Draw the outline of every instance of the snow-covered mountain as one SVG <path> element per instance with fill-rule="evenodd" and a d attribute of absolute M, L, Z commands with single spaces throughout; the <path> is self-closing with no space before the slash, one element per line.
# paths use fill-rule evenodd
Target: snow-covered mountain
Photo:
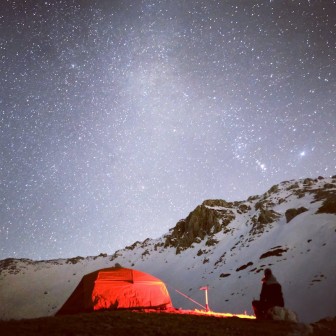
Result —
<path fill-rule="evenodd" d="M 170 293 L 174 306 L 186 309 L 201 308 L 176 291 L 182 292 L 204 306 L 204 293 L 199 287 L 209 285 L 209 305 L 211 310 L 218 312 L 243 313 L 252 313 L 251 301 L 259 296 L 263 271 L 267 267 L 272 268 L 274 274 L 282 285 L 286 306 L 297 313 L 300 321 L 313 322 L 328 316 L 336 316 L 336 175 L 331 178 L 323 178 L 286 181 L 274 186 L 263 195 L 249 197 L 247 201 L 227 202 L 223 200 L 206 200 L 166 234 L 157 239 L 147 239 L 117 251 L 112 255 L 103 254 L 93 257 L 64 259 L 44 261 L 34 261 L 27 259 L 8 259 L 0 261 L 0 319 L 13 319 L 53 315 L 63 304 L 78 284 L 83 275 L 98 269 L 113 266 L 117 264 L 151 273 L 164 281 Z"/>

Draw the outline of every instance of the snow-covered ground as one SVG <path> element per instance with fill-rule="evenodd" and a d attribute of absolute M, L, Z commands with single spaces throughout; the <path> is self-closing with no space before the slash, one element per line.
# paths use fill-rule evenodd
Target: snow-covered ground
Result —
<path fill-rule="evenodd" d="M 335 202 L 336 196 L 336 178 L 315 179 L 283 182 L 262 195 L 233 205 L 229 209 L 225 207 L 204 205 L 211 211 L 231 211 L 235 218 L 222 230 L 208 234 L 202 239 L 197 239 L 187 248 L 177 252 L 177 248 L 166 243 L 173 230 L 158 239 L 150 239 L 119 251 L 113 255 L 45 261 L 17 260 L 13 259 L 1 261 L 0 285 L 0 319 L 17 319 L 53 315 L 67 299 L 84 275 L 100 268 L 112 267 L 117 263 L 125 267 L 133 268 L 153 274 L 165 282 L 175 307 L 186 309 L 200 309 L 197 305 L 178 293 L 177 290 L 187 295 L 201 304 L 205 305 L 204 292 L 198 288 L 205 285 L 209 285 L 209 303 L 211 310 L 218 312 L 245 313 L 252 314 L 251 301 L 259 296 L 261 286 L 262 270 L 269 266 L 282 285 L 286 307 L 297 313 L 300 321 L 313 322 L 328 316 L 336 316 L 336 257 L 336 213 L 317 213 L 326 198 Z M 272 222 L 260 225 L 256 220 L 260 214 L 260 203 L 263 209 L 274 211 L 277 216 Z M 297 215 L 287 223 L 285 214 L 287 210 L 305 208 L 305 211 Z M 238 204 L 246 206 L 243 212 Z M 210 244 L 210 239 L 216 243 Z"/>

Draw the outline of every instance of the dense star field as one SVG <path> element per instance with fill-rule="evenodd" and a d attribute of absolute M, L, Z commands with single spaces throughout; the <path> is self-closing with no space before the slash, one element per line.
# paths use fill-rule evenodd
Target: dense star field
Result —
<path fill-rule="evenodd" d="M 294 178 L 336 175 L 336 2 L 331 0 L 292 1 L 198 0 L 174 1 L 148 0 L 57 0 L 53 1 L 2 0 L 0 6 L 0 258 L 23 257 L 42 259 L 111 253 L 138 240 L 161 236 L 205 199 L 243 200 L 251 195 L 263 193 L 274 184 Z"/>

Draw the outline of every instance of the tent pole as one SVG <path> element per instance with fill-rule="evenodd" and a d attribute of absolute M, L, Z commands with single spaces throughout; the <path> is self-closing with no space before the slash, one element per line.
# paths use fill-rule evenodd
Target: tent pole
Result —
<path fill-rule="evenodd" d="M 205 292 L 205 301 L 206 305 L 205 308 L 206 312 L 209 312 L 210 311 L 208 301 L 208 285 L 206 286 L 204 286 L 200 288 L 200 290 L 204 290 Z"/>
<path fill-rule="evenodd" d="M 207 313 L 209 311 L 208 298 L 208 287 L 206 287 L 205 294 L 206 308 Z"/>

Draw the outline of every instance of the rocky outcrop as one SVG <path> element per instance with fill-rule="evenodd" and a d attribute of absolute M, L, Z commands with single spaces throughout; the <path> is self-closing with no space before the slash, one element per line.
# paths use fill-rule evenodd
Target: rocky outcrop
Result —
<path fill-rule="evenodd" d="M 324 201 L 322 205 L 318 210 L 316 213 L 325 213 L 336 214 L 336 195 L 333 197 L 329 197 L 326 199 Z"/>
<path fill-rule="evenodd" d="M 325 183 L 323 189 L 314 189 L 310 190 L 310 193 L 314 194 L 314 198 L 315 202 L 323 201 L 322 205 L 318 210 L 316 213 L 325 213 L 336 214 L 336 181 L 333 177 L 332 183 Z"/>
<path fill-rule="evenodd" d="M 289 196 L 300 198 L 304 197 L 308 194 L 313 195 L 314 202 L 323 202 L 317 213 L 336 213 L 336 180 L 332 179 L 326 183 L 320 183 L 324 178 L 320 177 L 316 179 L 307 178 L 307 179 L 296 181 L 286 181 L 271 187 L 267 192 L 260 196 L 249 197 L 247 201 L 243 202 L 229 202 L 219 199 L 212 199 L 206 200 L 189 214 L 187 218 L 180 220 L 177 224 L 165 237 L 164 247 L 174 247 L 178 253 L 207 238 L 206 246 L 210 247 L 219 243 L 214 235 L 221 231 L 225 234 L 229 234 L 232 229 L 229 225 L 236 217 L 245 214 L 247 218 L 246 225 L 250 227 L 249 232 L 249 236 L 259 235 L 268 230 L 281 217 L 285 216 L 287 224 L 297 216 L 307 211 L 307 208 L 303 207 L 287 209 L 285 214 L 274 211 L 276 205 L 286 203 Z"/>
<path fill-rule="evenodd" d="M 277 220 L 280 216 L 281 215 L 273 210 L 263 209 L 261 209 L 260 212 L 258 219 L 258 222 L 262 224 L 268 224 L 273 222 Z"/>
<path fill-rule="evenodd" d="M 272 223 L 276 221 L 281 215 L 273 210 L 265 209 L 260 207 L 259 211 L 259 215 L 254 215 L 251 220 L 252 222 L 252 227 L 249 234 L 253 235 L 262 233 L 267 225 Z"/>
<path fill-rule="evenodd" d="M 228 202 L 224 200 L 216 199 L 208 199 L 210 200 L 205 200 L 202 204 L 202 205 L 212 207 L 217 207 L 232 208 L 233 204 L 232 202 Z"/>
<path fill-rule="evenodd" d="M 177 248 L 177 253 L 189 247 L 194 243 L 204 239 L 206 235 L 210 236 L 220 231 L 224 228 L 236 217 L 232 209 L 234 205 L 223 200 L 207 200 L 202 203 L 202 205 L 197 206 L 194 211 L 192 211 L 186 219 L 180 220 L 177 224 L 166 237 L 165 246 L 172 246 Z M 214 243 L 215 239 L 210 241 Z"/>
<path fill-rule="evenodd" d="M 285 212 L 286 222 L 288 223 L 294 218 L 304 212 L 308 211 L 309 210 L 304 207 L 299 207 L 301 208 L 293 208 L 289 209 Z"/>
<path fill-rule="evenodd" d="M 268 251 L 262 254 L 259 259 L 262 259 L 274 256 L 278 256 L 277 257 L 284 255 L 282 254 L 288 251 L 288 248 L 286 247 L 277 246 L 275 247 L 274 247 Z"/>

